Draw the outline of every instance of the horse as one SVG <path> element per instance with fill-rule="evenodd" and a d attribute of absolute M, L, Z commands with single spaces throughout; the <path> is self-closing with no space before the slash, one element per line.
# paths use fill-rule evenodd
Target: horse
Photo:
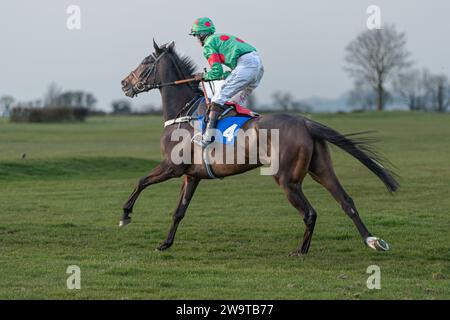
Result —
<path fill-rule="evenodd" d="M 380 179 L 392 194 L 399 186 L 394 173 L 382 163 L 388 161 L 382 158 L 368 145 L 370 141 L 363 139 L 357 139 L 357 134 L 344 135 L 320 123 L 301 116 L 286 114 L 271 114 L 252 118 L 242 126 L 242 130 L 279 130 L 279 169 L 273 176 L 274 180 L 284 191 L 290 204 L 301 214 L 305 227 L 303 238 L 297 248 L 289 254 L 296 256 L 302 256 L 308 253 L 317 217 L 317 213 L 308 200 L 302 190 L 302 182 L 307 174 L 326 189 L 340 205 L 345 213 L 352 220 L 365 244 L 374 250 L 385 251 L 389 249 L 387 242 L 380 238 L 372 236 L 364 224 L 352 199 L 341 185 L 334 171 L 327 143 L 335 145 L 355 158 Z M 160 46 L 153 40 L 154 53 L 150 54 L 127 76 L 121 81 L 123 93 L 129 97 L 158 88 L 162 98 L 162 106 L 164 121 L 171 121 L 187 114 L 186 107 L 198 96 L 203 94 L 198 82 L 184 82 L 180 85 L 175 85 L 177 80 L 190 78 L 195 72 L 196 66 L 189 57 L 179 55 L 175 50 L 175 42 Z M 164 127 L 160 140 L 163 159 L 149 174 L 140 179 L 123 207 L 123 214 L 119 223 L 120 228 L 130 224 L 134 204 L 143 190 L 152 185 L 178 177 L 183 177 L 179 200 L 175 210 L 169 232 L 164 242 L 158 246 L 157 250 L 164 251 L 172 246 L 178 226 L 184 217 L 190 202 L 201 180 L 211 178 L 204 163 L 174 163 L 171 158 L 171 152 L 179 141 L 172 141 L 171 136 L 174 131 L 181 128 L 193 133 L 192 125 L 186 121 Z M 231 164 L 212 163 L 210 167 L 216 177 L 221 178 L 242 173 L 263 166 L 259 158 L 257 163 Z M 247 151 L 251 144 L 258 143 L 258 137 L 248 140 L 244 147 Z M 190 141 L 184 143 L 194 143 Z"/>

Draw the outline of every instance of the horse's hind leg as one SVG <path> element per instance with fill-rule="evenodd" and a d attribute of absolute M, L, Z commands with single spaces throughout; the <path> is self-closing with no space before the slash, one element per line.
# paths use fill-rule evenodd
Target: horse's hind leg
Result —
<path fill-rule="evenodd" d="M 291 253 L 291 255 L 305 254 L 308 252 L 314 229 L 317 215 L 315 211 L 304 195 L 301 189 L 301 183 L 306 174 L 307 173 L 311 156 L 311 148 L 307 148 L 305 143 L 305 147 L 300 148 L 298 155 L 290 153 L 281 153 L 285 159 L 280 160 L 280 170 L 278 175 L 274 176 L 276 182 L 283 188 L 290 203 L 302 214 L 305 225 L 305 230 L 303 240 L 297 250 Z"/>
<path fill-rule="evenodd" d="M 284 190 L 290 203 L 303 215 L 303 219 L 305 224 L 305 230 L 304 234 L 303 239 L 297 250 L 291 253 L 291 255 L 307 254 L 309 249 L 314 229 L 317 216 L 316 212 L 306 198 L 301 189 L 301 185 L 298 183 L 285 183 L 280 181 L 279 184 Z"/>
<path fill-rule="evenodd" d="M 324 186 L 341 206 L 345 213 L 351 218 L 364 241 L 367 245 L 376 250 L 388 250 L 389 246 L 381 239 L 376 238 L 372 236 L 366 227 L 361 218 L 352 199 L 343 188 L 334 172 L 330 155 L 326 143 L 322 141 L 315 141 L 314 147 L 314 151 L 309 168 L 311 177 L 323 186 Z"/>

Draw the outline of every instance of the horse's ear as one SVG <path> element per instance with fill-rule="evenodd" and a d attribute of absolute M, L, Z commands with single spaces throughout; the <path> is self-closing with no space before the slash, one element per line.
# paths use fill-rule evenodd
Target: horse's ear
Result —
<path fill-rule="evenodd" d="M 167 46 L 169 50 L 169 52 L 173 52 L 175 46 L 175 42 L 173 41 Z"/>
<path fill-rule="evenodd" d="M 154 49 L 156 54 L 159 55 L 161 52 L 162 54 L 162 49 L 160 49 L 160 48 L 157 44 L 153 38 L 153 43 Z"/>

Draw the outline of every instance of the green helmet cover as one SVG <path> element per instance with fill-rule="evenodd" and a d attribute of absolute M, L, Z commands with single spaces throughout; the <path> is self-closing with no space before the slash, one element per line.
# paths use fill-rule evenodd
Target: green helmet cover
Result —
<path fill-rule="evenodd" d="M 192 26 L 190 35 L 210 34 L 214 34 L 215 30 L 215 27 L 211 19 L 207 17 L 197 18 L 196 20 Z"/>

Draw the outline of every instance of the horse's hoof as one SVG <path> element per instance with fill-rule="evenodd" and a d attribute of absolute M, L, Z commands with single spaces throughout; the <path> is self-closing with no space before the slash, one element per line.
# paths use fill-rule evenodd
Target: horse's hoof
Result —
<path fill-rule="evenodd" d="M 375 237 L 369 237 L 365 239 L 365 241 L 366 245 L 373 249 L 377 251 L 387 251 L 389 250 L 389 246 L 387 242 L 386 242 L 382 239 Z"/>
<path fill-rule="evenodd" d="M 289 257 L 301 257 L 305 256 L 306 253 L 302 253 L 302 252 L 295 250 L 297 251 L 293 251 L 289 253 Z"/>
<path fill-rule="evenodd" d="M 119 225 L 120 228 L 122 228 L 129 224 L 130 222 L 131 224 L 131 219 L 130 217 L 125 219 L 120 220 Z"/>
<path fill-rule="evenodd" d="M 164 243 L 155 249 L 158 251 L 163 251 L 171 247 L 171 244 L 165 243 Z"/>

